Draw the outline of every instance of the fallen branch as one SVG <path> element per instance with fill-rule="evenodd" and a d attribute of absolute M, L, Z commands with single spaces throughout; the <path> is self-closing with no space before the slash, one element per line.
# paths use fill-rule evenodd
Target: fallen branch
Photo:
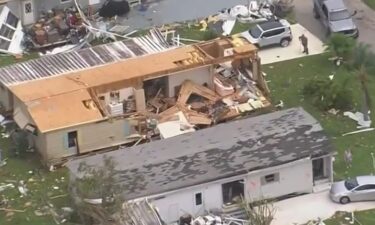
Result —
<path fill-rule="evenodd" d="M 25 210 L 10 209 L 4 208 L 0 208 L 0 211 L 11 212 L 25 212 Z"/>
<path fill-rule="evenodd" d="M 54 199 L 68 196 L 67 194 L 61 194 L 63 195 L 59 195 L 51 197 L 50 198 L 50 199 Z"/>

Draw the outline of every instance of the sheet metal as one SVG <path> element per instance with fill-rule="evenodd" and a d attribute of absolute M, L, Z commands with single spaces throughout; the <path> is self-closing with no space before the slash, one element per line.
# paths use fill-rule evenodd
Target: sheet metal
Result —
<path fill-rule="evenodd" d="M 160 44 L 160 40 L 150 35 L 143 36 L 127 40 L 115 42 L 84 49 L 47 56 L 37 59 L 0 68 L 0 82 L 6 86 L 10 86 L 25 82 L 66 74 L 96 66 L 112 63 L 129 58 L 150 54 L 166 50 L 174 46 L 167 46 Z"/>

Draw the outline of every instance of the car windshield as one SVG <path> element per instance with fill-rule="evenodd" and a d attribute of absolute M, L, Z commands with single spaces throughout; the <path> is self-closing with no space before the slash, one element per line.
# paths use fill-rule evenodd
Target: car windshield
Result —
<path fill-rule="evenodd" d="M 358 184 L 358 183 L 356 179 L 349 179 L 351 180 L 346 180 L 344 183 L 345 186 L 347 190 L 351 190 L 359 185 Z"/>
<path fill-rule="evenodd" d="M 351 16 L 348 10 L 341 10 L 339 11 L 335 11 L 330 13 L 330 21 L 335 21 L 344 20 L 350 18 Z"/>
<path fill-rule="evenodd" d="M 259 38 L 262 32 L 260 28 L 257 26 L 253 27 L 253 28 L 249 30 L 249 34 L 254 38 Z"/>

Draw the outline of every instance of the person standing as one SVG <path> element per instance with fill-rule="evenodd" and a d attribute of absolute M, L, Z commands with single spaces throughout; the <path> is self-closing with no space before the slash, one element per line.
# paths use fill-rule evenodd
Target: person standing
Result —
<path fill-rule="evenodd" d="M 308 39 L 303 33 L 299 38 L 300 41 L 302 45 L 303 49 L 303 54 L 304 52 L 307 56 L 309 54 L 308 45 Z"/>
<path fill-rule="evenodd" d="M 346 163 L 347 168 L 353 167 L 352 166 L 352 153 L 350 149 L 346 149 L 348 150 L 345 150 L 344 155 L 344 159 Z"/>

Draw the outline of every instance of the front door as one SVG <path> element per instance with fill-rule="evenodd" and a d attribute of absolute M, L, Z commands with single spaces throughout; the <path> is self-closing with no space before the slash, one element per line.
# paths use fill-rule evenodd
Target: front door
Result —
<path fill-rule="evenodd" d="M 34 4 L 33 0 L 24 0 L 26 1 L 22 1 L 22 13 L 23 23 L 24 25 L 28 25 L 34 23 L 35 21 L 34 8 Z"/>

